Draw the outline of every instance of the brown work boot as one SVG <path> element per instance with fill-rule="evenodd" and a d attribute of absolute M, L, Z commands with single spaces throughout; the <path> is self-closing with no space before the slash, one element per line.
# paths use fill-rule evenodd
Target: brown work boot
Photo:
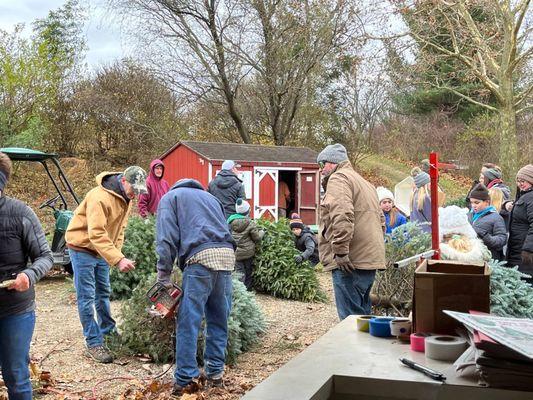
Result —
<path fill-rule="evenodd" d="M 173 387 L 172 396 L 176 397 L 180 397 L 185 394 L 191 394 L 197 392 L 200 388 L 197 382 L 191 381 L 193 382 L 191 382 L 184 386 L 178 385 L 180 384 L 175 383 Z"/>
<path fill-rule="evenodd" d="M 224 385 L 222 377 L 217 377 L 219 378 L 207 378 L 207 380 L 205 386 L 206 389 L 217 388 L 224 388 Z"/>
<path fill-rule="evenodd" d="M 87 356 L 100 363 L 112 363 L 113 361 L 113 357 L 111 353 L 102 345 L 98 345 L 100 346 L 88 347 L 85 353 Z"/>

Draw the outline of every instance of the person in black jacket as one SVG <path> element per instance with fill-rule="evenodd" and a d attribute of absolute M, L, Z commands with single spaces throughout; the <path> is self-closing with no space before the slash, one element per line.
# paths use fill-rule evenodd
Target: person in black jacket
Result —
<path fill-rule="evenodd" d="M 35 324 L 35 285 L 53 266 L 53 257 L 38 218 L 24 202 L 4 196 L 4 190 L 11 173 L 11 162 L 6 154 L 0 152 L 0 367 L 4 381 L 8 390 L 9 399 L 24 400 L 32 400 L 32 389 L 28 365 L 30 360 L 29 355 L 30 344 Z"/>
<path fill-rule="evenodd" d="M 518 265 L 520 271 L 526 274 L 533 276 L 533 164 L 528 164 L 519 170 L 517 176 L 517 197 L 514 203 L 509 202 L 503 205 L 511 211 L 507 252 L 507 260 L 508 266 L 513 266 Z M 528 278 L 528 282 L 533 283 L 533 278 Z"/>
<path fill-rule="evenodd" d="M 479 184 L 470 191 L 471 212 L 469 215 L 469 221 L 479 237 L 491 252 L 493 260 L 504 260 L 503 249 L 507 241 L 507 231 L 504 219 L 490 203 L 490 195 L 488 190 L 483 184 Z"/>
<path fill-rule="evenodd" d="M 227 160 L 223 162 L 221 171 L 217 175 L 208 185 L 208 192 L 217 198 L 221 202 L 224 209 L 226 220 L 230 216 L 236 213 L 235 206 L 238 198 L 246 199 L 244 187 L 241 180 L 238 177 L 238 168 L 240 165 L 235 164 L 235 162 L 231 160 Z"/>
<path fill-rule="evenodd" d="M 291 217 L 290 224 L 290 228 L 295 236 L 295 246 L 301 253 L 295 256 L 295 261 L 299 264 L 307 260 L 314 268 L 319 263 L 318 244 L 315 236 L 303 222 L 298 214 L 294 213 Z"/>

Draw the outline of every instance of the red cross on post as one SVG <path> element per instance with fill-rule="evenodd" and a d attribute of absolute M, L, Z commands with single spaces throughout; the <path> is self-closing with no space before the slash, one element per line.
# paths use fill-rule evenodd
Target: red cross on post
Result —
<path fill-rule="evenodd" d="M 439 222 L 438 213 L 439 203 L 438 198 L 439 194 L 438 192 L 439 168 L 438 153 L 431 151 L 429 160 L 430 164 L 431 193 L 431 201 L 432 219 L 431 223 L 432 241 L 432 248 L 434 251 L 432 258 L 437 260 L 440 259 L 440 255 Z"/>

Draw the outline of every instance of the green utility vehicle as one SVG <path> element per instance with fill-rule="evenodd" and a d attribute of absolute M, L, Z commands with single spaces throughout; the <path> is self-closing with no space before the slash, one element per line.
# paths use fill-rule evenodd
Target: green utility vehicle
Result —
<path fill-rule="evenodd" d="M 6 154 L 12 161 L 17 162 L 19 161 L 40 163 L 55 187 L 57 195 L 42 203 L 38 209 L 51 208 L 55 221 L 55 227 L 51 247 L 54 259 L 54 265 L 61 265 L 67 273 L 72 274 L 72 267 L 68 251 L 65 240 L 65 233 L 68 225 L 73 215 L 73 211 L 69 209 L 69 200 L 75 208 L 80 202 L 61 166 L 57 155 L 24 148 L 0 148 L 0 151 Z"/>

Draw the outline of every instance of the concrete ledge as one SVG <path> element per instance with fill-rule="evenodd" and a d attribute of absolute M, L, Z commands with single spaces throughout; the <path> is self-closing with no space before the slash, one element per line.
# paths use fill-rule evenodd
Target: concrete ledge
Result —
<path fill-rule="evenodd" d="M 377 338 L 356 330 L 355 316 L 351 316 L 340 323 L 301 353 L 244 396 L 242 400 L 345 400 L 349 399 L 370 400 L 423 399 L 456 400 L 466 398 L 470 400 L 533 400 L 533 393 L 492 389 L 479 387 L 474 379 L 457 377 L 451 363 L 426 359 L 424 354 L 412 352 L 409 346 L 398 342 L 394 339 Z M 433 380 L 418 372 L 404 366 L 398 360 L 401 356 L 444 373 L 448 378 L 445 384 Z"/>

